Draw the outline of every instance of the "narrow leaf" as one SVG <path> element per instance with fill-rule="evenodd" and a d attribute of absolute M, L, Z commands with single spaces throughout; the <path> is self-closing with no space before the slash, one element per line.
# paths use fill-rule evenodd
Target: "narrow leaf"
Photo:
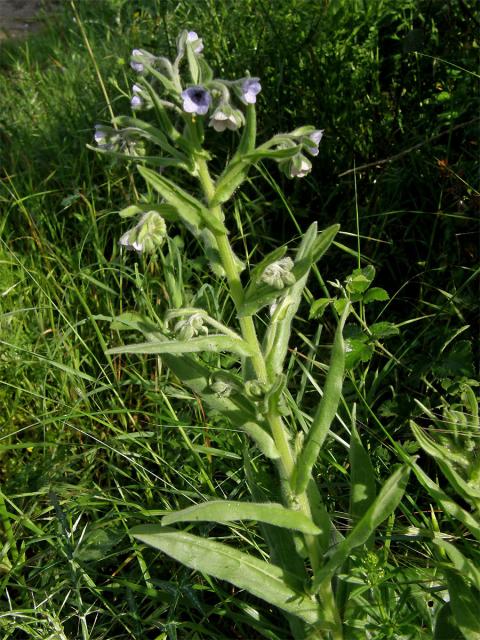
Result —
<path fill-rule="evenodd" d="M 451 607 L 457 624 L 460 629 L 467 640 L 480 640 L 480 619 L 478 614 L 480 598 L 480 593 L 476 590 L 468 585 L 462 578 L 451 571 L 447 571 L 447 582 L 449 591 Z"/>
<path fill-rule="evenodd" d="M 355 424 L 352 424 L 351 436 L 349 454 L 351 470 L 350 477 L 351 486 L 350 507 L 350 513 L 354 523 L 363 515 L 372 504 L 376 496 L 376 487 L 375 474 L 370 457 L 364 448 L 357 430 Z"/>
<path fill-rule="evenodd" d="M 167 515 L 162 518 L 162 525 L 168 525 L 179 522 L 205 521 L 222 522 L 229 522 L 243 520 L 252 520 L 299 531 L 307 534 L 316 535 L 320 533 L 320 529 L 306 516 L 300 512 L 289 509 L 278 503 L 254 503 L 220 500 L 202 503 Z"/>
<path fill-rule="evenodd" d="M 163 552 L 192 569 L 208 574 L 218 579 L 225 580 L 288 613 L 296 616 L 310 624 L 321 622 L 321 613 L 318 603 L 315 599 L 293 589 L 290 585 L 289 577 L 281 568 L 256 558 L 227 545 L 177 530 L 154 525 L 134 527 L 131 533 L 136 539 Z"/>
<path fill-rule="evenodd" d="M 345 366 L 345 349 L 343 335 L 343 329 L 350 309 L 347 305 L 339 321 L 335 335 L 331 356 L 329 368 L 325 382 L 324 391 L 302 450 L 297 460 L 291 482 L 293 490 L 298 494 L 303 493 L 307 486 L 314 465 L 317 459 L 322 446 L 327 436 L 334 418 L 336 414 L 341 396 Z"/>
<path fill-rule="evenodd" d="M 412 467 L 417 478 L 422 485 L 429 493 L 436 502 L 440 505 L 443 510 L 466 526 L 475 538 L 480 539 L 480 523 L 474 516 L 459 505 L 447 494 L 414 462 Z"/>
<path fill-rule="evenodd" d="M 248 357 L 253 354 L 251 347 L 244 340 L 238 339 L 223 335 L 208 335 L 190 339 L 189 341 L 169 340 L 158 342 L 148 342 L 126 345 L 110 349 L 106 353 L 113 354 L 129 353 L 138 354 L 174 354 L 193 353 L 206 351 L 219 352 L 225 351 L 236 353 L 241 356 Z"/>
<path fill-rule="evenodd" d="M 385 483 L 375 501 L 345 539 L 338 544 L 325 565 L 316 575 L 312 587 L 316 592 L 325 580 L 331 579 L 336 571 L 349 557 L 353 549 L 365 543 L 383 521 L 395 510 L 403 496 L 408 480 L 410 468 L 406 464 L 395 471 Z"/>
<path fill-rule="evenodd" d="M 147 182 L 170 204 L 176 208 L 181 219 L 194 227 L 198 228 L 201 224 L 201 216 L 202 204 L 185 191 L 181 189 L 174 183 L 148 168 L 139 166 L 138 170 Z"/>

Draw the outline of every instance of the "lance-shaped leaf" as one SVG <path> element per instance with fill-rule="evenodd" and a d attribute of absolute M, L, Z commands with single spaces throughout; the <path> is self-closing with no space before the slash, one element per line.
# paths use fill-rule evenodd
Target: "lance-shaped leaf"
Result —
<path fill-rule="evenodd" d="M 338 569 L 349 557 L 353 549 L 365 543 L 383 521 L 395 510 L 402 498 L 407 484 L 410 471 L 409 466 L 405 465 L 395 471 L 385 483 L 374 502 L 348 535 L 334 548 L 327 563 L 317 572 L 312 585 L 312 590 L 317 592 L 326 580 L 330 580 Z"/>
<path fill-rule="evenodd" d="M 313 467 L 316 462 L 322 446 L 327 436 L 334 418 L 336 414 L 341 396 L 345 366 L 345 349 L 343 335 L 343 330 L 349 311 L 348 304 L 339 321 L 334 339 L 329 368 L 325 382 L 323 394 L 303 447 L 295 466 L 291 481 L 292 488 L 298 495 L 304 492 L 310 479 Z"/>
<path fill-rule="evenodd" d="M 216 393 L 211 389 L 210 382 L 213 371 L 201 363 L 193 356 L 186 354 L 179 355 L 164 353 L 161 358 L 165 364 L 181 381 L 204 401 L 210 408 L 231 421 L 233 425 L 243 430 L 250 423 L 255 423 L 259 428 L 263 428 L 266 437 L 268 437 L 267 429 L 257 415 L 255 406 L 244 394 L 235 390 L 228 396 L 223 396 Z M 125 329 L 140 331 L 147 340 L 155 344 L 167 340 L 161 332 L 161 328 L 139 314 L 128 312 L 113 318 L 104 315 L 103 319 L 113 321 L 111 327 L 118 330 Z M 269 449 L 268 441 L 265 445 Z"/>
<path fill-rule="evenodd" d="M 218 206 L 230 199 L 233 194 L 246 178 L 249 170 L 252 165 L 263 159 L 279 159 L 293 157 L 301 149 L 300 145 L 286 149 L 276 150 L 266 149 L 262 150 L 260 148 L 242 156 L 242 158 L 229 163 L 224 171 L 217 180 L 213 197 L 210 203 L 211 206 Z"/>
<path fill-rule="evenodd" d="M 360 518 L 372 504 L 376 496 L 376 489 L 375 474 L 370 457 L 364 448 L 354 422 L 352 422 L 352 426 L 350 444 L 349 455 L 351 472 L 350 477 L 351 490 L 350 497 L 350 512 L 353 522 L 357 522 Z M 368 542 L 370 547 L 373 542 L 372 537 Z"/>
<path fill-rule="evenodd" d="M 221 523 L 245 520 L 252 520 L 302 532 L 306 534 L 317 535 L 322 531 L 303 513 L 289 509 L 278 503 L 253 503 L 223 500 L 216 500 L 195 505 L 166 515 L 162 519 L 163 526 L 181 522 L 192 522 L 205 521 Z"/>
<path fill-rule="evenodd" d="M 132 217 L 140 213 L 151 211 L 153 210 L 159 213 L 162 217 L 171 222 L 178 220 L 178 215 L 175 208 L 164 203 L 152 203 L 148 204 L 140 203 L 130 205 L 119 211 L 119 216 L 122 218 L 127 218 Z"/>
<path fill-rule="evenodd" d="M 464 524 L 469 530 L 474 537 L 480 540 L 480 521 L 459 505 L 432 480 L 429 477 L 416 463 L 412 463 L 412 468 L 417 478 L 422 485 L 442 508 L 447 513 Z"/>
<path fill-rule="evenodd" d="M 114 119 L 115 123 L 122 127 L 127 127 L 126 131 L 132 131 L 138 134 L 142 137 L 150 141 L 164 150 L 170 155 L 187 164 L 188 163 L 188 159 L 186 155 L 180 152 L 173 146 L 169 142 L 163 131 L 154 126 L 149 123 L 137 118 L 125 116 L 119 116 Z"/>
<path fill-rule="evenodd" d="M 445 550 L 454 567 L 458 573 L 472 582 L 476 589 L 480 591 L 480 568 L 477 563 L 465 557 L 456 546 L 449 542 L 440 538 L 435 537 L 432 541 L 435 545 Z"/>
<path fill-rule="evenodd" d="M 259 281 L 259 275 L 255 268 L 255 276 L 247 287 L 243 303 L 239 310 L 239 317 L 252 315 L 265 306 L 272 303 L 281 296 L 288 296 L 293 305 L 285 317 L 291 319 L 283 323 L 285 327 L 290 325 L 291 320 L 295 314 L 301 301 L 301 297 L 311 266 L 318 261 L 332 243 L 339 229 L 339 225 L 332 225 L 317 236 L 317 224 L 313 223 L 304 235 L 296 255 L 291 273 L 295 277 L 296 283 L 281 290 L 271 285 Z"/>
<path fill-rule="evenodd" d="M 195 229 L 204 225 L 214 233 L 226 234 L 226 230 L 223 224 L 219 219 L 212 215 L 210 211 L 203 206 L 201 202 L 179 187 L 173 182 L 148 168 L 139 166 L 138 170 L 148 183 L 170 204 L 175 207 L 178 212 L 180 218 Z"/>
<path fill-rule="evenodd" d="M 136 539 L 165 553 L 190 568 L 226 581 L 280 609 L 301 619 L 310 624 L 322 622 L 322 614 L 316 599 L 298 591 L 291 587 L 289 577 L 281 568 L 256 558 L 227 545 L 177 530 L 154 525 L 146 525 L 133 528 L 131 532 Z"/>
<path fill-rule="evenodd" d="M 156 156 L 134 155 L 117 151 L 106 149 L 100 147 L 87 144 L 87 148 L 104 155 L 116 158 L 121 158 L 134 163 L 141 163 L 143 164 L 148 163 L 158 167 L 166 167 L 175 166 L 187 170 L 187 165 L 179 159 L 161 156 Z"/>
<path fill-rule="evenodd" d="M 480 640 L 480 622 L 479 611 L 480 593 L 475 589 L 471 587 L 459 576 L 452 571 L 447 571 L 447 582 L 449 591 L 451 607 L 455 618 L 456 623 L 464 636 L 466 640 Z"/>
<path fill-rule="evenodd" d="M 410 424 L 413 432 L 417 440 L 423 449 L 436 460 L 446 478 L 463 499 L 470 503 L 478 502 L 480 499 L 480 486 L 465 481 L 455 469 L 449 457 L 450 453 L 446 448 L 440 445 L 424 434 L 418 425 L 411 421 Z"/>
<path fill-rule="evenodd" d="M 137 354 L 174 354 L 195 353 L 209 351 L 218 353 L 224 351 L 231 352 L 243 357 L 251 357 L 254 353 L 248 343 L 241 339 L 236 339 L 230 336 L 218 334 L 196 337 L 186 341 L 174 340 L 168 340 L 160 342 L 148 342 L 126 345 L 110 349 L 105 353 L 112 354 L 122 354 L 126 353 Z"/>
<path fill-rule="evenodd" d="M 286 296 L 281 300 L 268 328 L 264 340 L 264 350 L 266 354 L 266 366 L 270 376 L 278 375 L 282 372 L 284 362 L 288 349 L 291 331 L 291 325 L 300 305 L 304 288 L 309 274 L 309 267 L 302 277 L 298 278 L 294 285 L 289 288 Z M 297 253 L 296 261 L 304 263 L 310 259 L 310 265 L 318 261 L 331 245 L 339 229 L 339 225 L 333 225 L 317 235 L 317 225 L 313 224 L 306 232 Z"/>

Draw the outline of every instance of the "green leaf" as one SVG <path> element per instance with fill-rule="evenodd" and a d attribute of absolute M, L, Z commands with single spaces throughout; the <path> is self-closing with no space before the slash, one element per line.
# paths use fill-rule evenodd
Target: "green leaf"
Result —
<path fill-rule="evenodd" d="M 372 334 L 373 338 L 380 339 L 396 335 L 399 335 L 400 332 L 397 326 L 390 322 L 385 321 L 381 322 L 375 323 L 368 328 Z"/>
<path fill-rule="evenodd" d="M 388 293 L 385 289 L 377 287 L 372 287 L 365 292 L 363 296 L 362 300 L 364 304 L 368 304 L 374 301 L 386 301 L 390 298 Z"/>
<path fill-rule="evenodd" d="M 475 376 L 473 364 L 473 360 L 472 345 L 470 341 L 466 340 L 459 340 L 452 345 L 443 355 L 439 363 L 435 364 L 433 369 L 434 373 L 440 377 L 453 377 L 458 376 L 473 377 Z"/>
<path fill-rule="evenodd" d="M 451 606 L 455 619 L 456 623 L 467 640 L 480 640 L 480 619 L 479 614 L 480 593 L 475 589 L 469 586 L 462 578 L 451 571 L 447 571 L 447 578 Z"/>
<path fill-rule="evenodd" d="M 196 228 L 201 226 L 203 205 L 189 194 L 181 189 L 174 183 L 152 170 L 144 167 L 139 166 L 138 170 L 147 182 L 170 204 L 175 207 L 179 216 L 184 222 Z"/>
<path fill-rule="evenodd" d="M 278 503 L 254 503 L 220 500 L 202 503 L 167 515 L 162 518 L 162 525 L 168 525 L 180 522 L 196 522 L 200 521 L 229 522 L 243 520 L 252 520 L 302 532 L 311 535 L 318 535 L 321 531 L 309 518 L 300 512 L 291 510 Z"/>
<path fill-rule="evenodd" d="M 210 382 L 213 372 L 194 357 L 185 353 L 180 355 L 164 353 L 161 357 L 166 366 L 189 388 L 196 394 L 213 410 L 232 422 L 238 428 L 246 431 L 254 440 L 265 455 L 270 451 L 275 458 L 275 445 L 267 432 L 268 427 L 264 425 L 257 415 L 255 405 L 246 397 L 245 393 L 234 390 L 229 396 L 220 396 L 211 389 Z M 116 317 L 104 316 L 98 319 L 110 320 L 117 330 L 125 329 L 136 330 L 144 334 L 147 340 L 156 344 L 166 340 L 160 328 L 140 314 L 132 312 L 127 312 Z M 253 431 L 250 427 L 250 423 L 254 423 L 258 429 Z M 259 435 L 258 430 L 264 431 Z"/>
<path fill-rule="evenodd" d="M 450 602 L 447 602 L 440 607 L 436 616 L 434 631 L 433 640 L 466 640 L 456 624 Z"/>
<path fill-rule="evenodd" d="M 226 234 L 227 232 L 222 222 L 211 213 L 201 202 L 179 187 L 173 182 L 162 176 L 156 172 L 148 168 L 139 166 L 138 170 L 147 182 L 171 205 L 176 209 L 180 218 L 189 225 L 193 226 L 197 230 L 203 224 L 213 232 L 216 233 Z"/>
<path fill-rule="evenodd" d="M 441 538 L 435 537 L 432 541 L 435 545 L 445 550 L 454 567 L 458 573 L 472 582 L 476 589 L 480 591 L 480 568 L 478 564 L 467 558 L 451 543 Z"/>
<path fill-rule="evenodd" d="M 155 127 L 149 123 L 137 118 L 125 116 L 119 116 L 114 118 L 114 122 L 122 127 L 126 127 L 126 131 L 130 131 L 134 132 L 158 146 L 170 155 L 182 162 L 187 163 L 188 159 L 187 156 L 180 152 L 173 146 L 169 142 L 163 131 Z"/>
<path fill-rule="evenodd" d="M 279 247 L 266 255 L 252 270 L 250 276 L 250 282 L 252 285 L 258 283 L 262 274 L 267 266 L 279 260 L 284 256 L 287 251 L 287 247 L 284 245 Z"/>
<path fill-rule="evenodd" d="M 222 204 L 231 198 L 234 192 L 246 178 L 252 162 L 248 160 L 243 159 L 229 164 L 217 180 L 214 194 L 210 202 L 210 207 L 215 207 Z"/>
<path fill-rule="evenodd" d="M 305 491 L 310 478 L 313 467 L 317 460 L 320 451 L 327 436 L 334 418 L 336 414 L 341 396 L 345 366 L 345 350 L 343 336 L 343 331 L 350 307 L 346 307 L 336 329 L 329 367 L 324 386 L 323 394 L 314 417 L 303 447 L 297 459 L 291 480 L 292 488 L 298 496 Z"/>
<path fill-rule="evenodd" d="M 355 269 L 346 279 L 346 288 L 349 293 L 363 293 L 369 288 L 375 276 L 375 268 L 371 265 L 369 265 L 361 269 Z"/>
<path fill-rule="evenodd" d="M 461 507 L 433 481 L 429 477 L 416 463 L 412 463 L 412 467 L 417 478 L 422 485 L 446 513 L 455 518 L 467 527 L 474 537 L 480 540 L 480 522 L 470 513 Z"/>
<path fill-rule="evenodd" d="M 404 465 L 393 473 L 383 486 L 376 499 L 352 530 L 349 535 L 334 548 L 327 563 L 316 575 L 312 586 L 315 591 L 319 589 L 325 580 L 331 579 L 336 571 L 350 556 L 353 549 L 364 544 L 376 530 L 381 523 L 395 510 L 402 498 L 407 484 L 410 471 L 408 466 Z"/>
<path fill-rule="evenodd" d="M 350 498 L 350 514 L 354 522 L 358 521 L 372 504 L 376 496 L 376 481 L 375 474 L 370 457 L 363 447 L 359 434 L 354 423 L 352 425 L 349 455 L 351 471 L 350 476 L 351 491 Z"/>
<path fill-rule="evenodd" d="M 345 367 L 348 369 L 354 368 L 359 362 L 368 362 L 371 358 L 374 351 L 374 347 L 366 341 L 367 337 L 363 338 L 350 338 L 346 339 L 345 344 L 346 357 L 345 358 Z"/>
<path fill-rule="evenodd" d="M 136 539 L 165 553 L 190 568 L 210 575 L 218 579 L 225 580 L 278 608 L 301 619 L 310 624 L 319 623 L 322 619 L 321 611 L 318 603 L 315 599 L 293 589 L 290 585 L 290 578 L 281 568 L 256 558 L 227 545 L 177 530 L 154 525 L 134 527 L 131 532 Z"/>
<path fill-rule="evenodd" d="M 436 460 L 445 476 L 451 485 L 462 497 L 465 500 L 473 506 L 474 501 L 480 499 L 480 486 L 475 486 L 474 483 L 467 483 L 458 473 L 455 469 L 451 461 L 451 453 L 447 448 L 440 445 L 424 434 L 418 425 L 411 421 L 410 424 L 415 437 L 423 449 Z"/>
<path fill-rule="evenodd" d="M 313 302 L 310 308 L 309 315 L 309 319 L 317 319 L 322 317 L 329 304 L 332 302 L 332 298 L 319 298 Z"/>
<path fill-rule="evenodd" d="M 253 355 L 252 349 L 246 341 L 219 334 L 217 335 L 209 335 L 193 338 L 187 341 L 171 340 L 167 340 L 159 342 L 148 342 L 126 345 L 107 350 L 107 354 L 120 354 L 124 353 L 141 354 L 173 354 L 194 353 L 206 351 L 210 351 L 218 353 L 224 351 L 232 352 L 244 357 L 249 357 Z"/>

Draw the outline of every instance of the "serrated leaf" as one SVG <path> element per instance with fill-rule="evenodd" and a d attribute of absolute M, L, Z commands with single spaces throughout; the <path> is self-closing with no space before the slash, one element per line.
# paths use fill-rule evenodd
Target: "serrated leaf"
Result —
<path fill-rule="evenodd" d="M 244 520 L 252 520 L 276 526 L 299 531 L 312 535 L 318 535 L 321 531 L 309 518 L 300 512 L 289 509 L 278 503 L 253 503 L 223 500 L 204 502 L 185 509 L 168 514 L 162 518 L 162 525 L 168 525 L 180 522 L 190 522 L 207 521 L 220 523 Z"/>
<path fill-rule="evenodd" d="M 364 268 L 360 269 L 355 269 L 346 279 L 346 289 L 351 293 L 364 293 L 370 286 L 375 276 L 375 269 L 372 265 L 368 265 Z"/>
<path fill-rule="evenodd" d="M 301 619 L 310 624 L 319 623 L 322 619 L 320 608 L 316 599 L 293 589 L 290 585 L 289 576 L 280 568 L 242 552 L 228 545 L 177 530 L 154 525 L 146 525 L 133 528 L 131 532 L 136 539 L 165 553 L 190 568 L 210 575 L 218 579 L 225 580 L 278 608 Z"/>
<path fill-rule="evenodd" d="M 386 301 L 390 298 L 388 293 L 385 289 L 378 287 L 372 287 L 367 290 L 364 294 L 362 300 L 365 305 L 374 301 Z"/>
<path fill-rule="evenodd" d="M 312 303 L 310 308 L 309 315 L 309 319 L 317 319 L 322 317 L 325 311 L 329 305 L 333 300 L 329 298 L 319 298 Z"/>
<path fill-rule="evenodd" d="M 368 362 L 371 358 L 374 351 L 374 347 L 362 338 L 348 338 L 345 342 L 345 348 L 346 352 L 345 359 L 345 366 L 347 369 L 355 367 L 359 362 Z"/>
<path fill-rule="evenodd" d="M 318 572 L 312 586 L 315 591 L 319 589 L 324 581 L 332 578 L 337 569 L 349 558 L 352 550 L 366 542 L 384 520 L 396 509 L 402 498 L 409 478 L 410 468 L 405 465 L 395 471 L 384 484 L 376 499 L 352 530 L 333 550 L 328 561 Z"/>
<path fill-rule="evenodd" d="M 375 323 L 368 327 L 374 339 L 380 339 L 396 335 L 399 335 L 400 332 L 397 326 L 390 322 L 384 321 Z"/>

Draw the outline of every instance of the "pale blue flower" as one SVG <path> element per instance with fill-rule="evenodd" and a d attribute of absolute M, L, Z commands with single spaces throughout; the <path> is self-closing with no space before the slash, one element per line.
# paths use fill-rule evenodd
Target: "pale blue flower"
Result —
<path fill-rule="evenodd" d="M 307 136 L 308 140 L 313 143 L 313 145 L 309 143 L 304 145 L 304 149 L 312 156 L 317 156 L 319 152 L 319 145 L 321 140 L 323 136 L 324 130 L 315 130 Z"/>
<path fill-rule="evenodd" d="M 197 85 L 188 88 L 181 93 L 181 96 L 183 100 L 183 110 L 188 113 L 201 115 L 205 115 L 209 109 L 212 100 L 209 92 L 204 87 Z"/>
<path fill-rule="evenodd" d="M 259 78 L 248 78 L 243 81 L 241 89 L 242 95 L 242 99 L 245 103 L 250 104 L 255 104 L 257 95 L 261 90 L 261 86 Z"/>

